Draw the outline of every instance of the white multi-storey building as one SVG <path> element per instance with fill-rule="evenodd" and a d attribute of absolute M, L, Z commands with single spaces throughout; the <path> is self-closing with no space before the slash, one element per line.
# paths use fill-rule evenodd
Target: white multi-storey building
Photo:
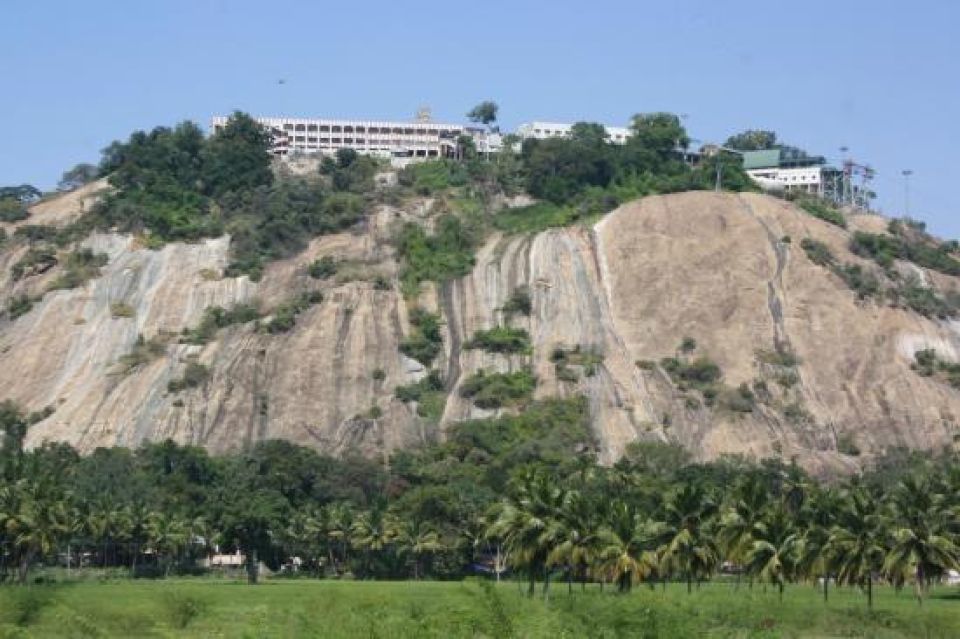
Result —
<path fill-rule="evenodd" d="M 823 178 L 824 168 L 819 166 L 809 167 L 787 168 L 772 167 L 747 170 L 746 173 L 752 177 L 763 189 L 774 191 L 802 191 L 814 194 L 820 195 L 823 189 L 824 182 Z"/>
<path fill-rule="evenodd" d="M 516 134 L 522 139 L 547 139 L 557 137 L 565 137 L 570 135 L 573 124 L 536 121 L 517 126 Z M 628 128 L 603 125 L 606 131 L 609 142 L 623 144 L 632 133 Z"/>
<path fill-rule="evenodd" d="M 314 153 L 331 154 L 340 149 L 352 149 L 360 153 L 387 158 L 430 158 L 451 157 L 456 154 L 458 138 L 463 135 L 481 138 L 485 149 L 491 146 L 483 131 L 459 125 L 430 122 L 400 122 L 365 120 L 344 120 L 300 118 L 256 117 L 256 121 L 265 126 L 272 135 L 274 154 L 280 156 L 296 153 L 310 154 Z M 212 130 L 216 131 L 227 123 L 228 117 L 218 116 L 212 119 Z"/>
<path fill-rule="evenodd" d="M 823 157 L 809 157 L 804 155 L 786 154 L 780 149 L 749 151 L 743 153 L 743 165 L 746 173 L 752 177 L 765 191 L 801 192 L 824 197 L 832 197 L 838 182 L 839 170 L 826 166 Z"/>

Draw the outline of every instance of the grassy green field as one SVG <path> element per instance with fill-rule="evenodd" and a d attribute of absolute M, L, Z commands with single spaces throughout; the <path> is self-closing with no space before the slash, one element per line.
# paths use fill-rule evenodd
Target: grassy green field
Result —
<path fill-rule="evenodd" d="M 278 580 L 251 587 L 239 582 L 194 579 L 159 582 L 88 582 L 58 586 L 0 587 L 0 637 L 19 637 L 535 637 L 960 637 L 960 590 L 938 589 L 919 607 L 907 590 L 898 595 L 888 588 L 877 589 L 874 612 L 867 611 L 865 597 L 853 589 L 833 590 L 827 606 L 812 587 L 791 586 L 780 604 L 775 590 L 712 583 L 689 595 L 683 586 L 673 585 L 664 590 L 641 587 L 628 595 L 602 594 L 596 586 L 568 596 L 565 584 L 556 584 L 548 600 L 525 598 L 516 582 L 487 587 L 479 582 L 374 582 Z"/>

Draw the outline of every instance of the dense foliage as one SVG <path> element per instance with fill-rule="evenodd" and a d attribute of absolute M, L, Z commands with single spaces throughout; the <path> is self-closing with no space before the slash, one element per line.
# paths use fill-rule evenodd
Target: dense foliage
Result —
<path fill-rule="evenodd" d="M 858 300 L 886 300 L 893 306 L 909 309 L 927 317 L 944 319 L 953 317 L 960 313 L 960 296 L 953 290 L 943 295 L 931 286 L 926 284 L 914 273 L 903 275 L 893 268 L 893 260 L 900 254 L 906 259 L 907 252 L 899 253 L 900 249 L 910 244 L 897 237 L 856 231 L 851 240 L 851 250 L 858 255 L 872 258 L 885 269 L 882 273 L 874 272 L 879 270 L 852 263 L 841 263 L 824 243 L 810 238 L 804 238 L 800 245 L 812 262 L 829 270 L 839 277 L 857 296 Z M 950 262 L 955 261 L 948 248 L 918 248 L 914 246 L 909 254 L 923 256 L 918 258 L 925 266 L 939 270 L 950 268 Z"/>
<path fill-rule="evenodd" d="M 827 222 L 843 228 L 847 226 L 846 219 L 840 211 L 824 200 L 808 197 L 801 197 L 796 200 L 797 204 L 808 213 Z"/>
<path fill-rule="evenodd" d="M 770 459 L 758 465 L 736 457 L 696 465 L 676 446 L 636 443 L 613 468 L 595 464 L 585 398 L 536 401 L 522 414 L 453 424 L 445 442 L 394 453 L 388 464 L 348 456 L 340 461 L 285 442 L 266 441 L 243 453 L 213 458 L 199 448 L 163 443 L 136 449 L 100 449 L 83 458 L 64 445 L 47 445 L 28 451 L 21 446 L 30 424 L 49 415 L 26 416 L 8 401 L 0 405 L 3 446 L 0 458 L 0 575 L 27 580 L 35 563 L 78 562 L 122 567 L 137 576 L 190 570 L 215 542 L 221 549 L 240 548 L 246 556 L 278 569 L 291 555 L 301 557 L 307 570 L 332 576 L 454 578 L 475 571 L 513 570 L 548 587 L 550 577 L 610 583 L 621 593 L 638 583 L 680 581 L 690 587 L 724 570 L 783 589 L 785 583 L 818 581 L 826 599 L 830 584 L 864 587 L 870 601 L 875 585 L 912 586 L 918 600 L 947 570 L 960 568 L 960 460 L 954 455 L 890 453 L 863 475 L 834 483 L 819 483 L 797 467 Z M 250 561 L 250 580 L 257 579 L 256 562 Z"/>
<path fill-rule="evenodd" d="M 850 243 L 850 248 L 854 253 L 872 259 L 885 268 L 891 267 L 895 258 L 910 261 L 920 266 L 951 275 L 960 275 L 960 260 L 953 256 L 954 248 L 946 244 L 940 244 L 924 233 L 908 232 L 904 226 L 895 223 L 891 225 L 892 234 L 876 234 L 860 231 L 854 233 Z"/>
<path fill-rule="evenodd" d="M 463 346 L 467 349 L 480 349 L 490 352 L 509 354 L 528 354 L 533 351 L 528 332 L 524 329 L 519 329 L 507 326 L 498 326 L 490 329 L 476 331 L 472 337 Z"/>
<path fill-rule="evenodd" d="M 126 143 L 116 142 L 105 150 L 100 169 L 114 188 L 94 211 L 93 224 L 146 234 L 151 245 L 177 240 L 191 241 L 230 233 L 233 259 L 227 270 L 228 275 L 248 274 L 258 279 L 266 262 L 287 257 L 303 249 L 310 237 L 343 229 L 361 219 L 366 203 L 354 191 L 372 189 L 372 160 L 344 156 L 323 169 L 331 175 L 332 189 L 318 176 L 273 178 L 268 135 L 250 116 L 236 112 L 226 125 L 206 139 L 196 125 L 186 122 L 173 128 L 159 127 L 149 132 L 136 131 Z"/>
<path fill-rule="evenodd" d="M 524 142 L 522 156 L 526 176 L 526 187 L 531 194 L 557 205 L 571 207 L 580 215 L 603 213 L 628 200 L 648 194 L 713 188 L 716 158 L 706 160 L 699 167 L 692 167 L 684 161 L 683 154 L 690 140 L 678 117 L 667 112 L 635 115 L 632 125 L 632 134 L 624 144 L 611 144 L 602 125 L 582 122 L 574 125 L 570 136 L 543 140 L 531 139 Z M 724 166 L 723 185 L 731 190 L 743 190 L 755 188 L 736 161 L 727 161 Z M 537 210 L 538 215 L 546 215 L 545 211 Z"/>
<path fill-rule="evenodd" d="M 444 214 L 437 220 L 435 233 L 428 234 L 421 225 L 409 222 L 402 227 L 396 238 L 397 251 L 405 263 L 400 276 L 403 289 L 406 294 L 414 294 L 422 281 L 443 281 L 468 274 L 474 265 L 474 249 L 480 238 L 454 214 Z"/>

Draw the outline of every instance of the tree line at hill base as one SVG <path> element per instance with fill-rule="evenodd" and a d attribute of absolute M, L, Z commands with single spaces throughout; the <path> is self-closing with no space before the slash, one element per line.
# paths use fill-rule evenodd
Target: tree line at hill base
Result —
<path fill-rule="evenodd" d="M 28 583 L 31 567 L 66 563 L 122 568 L 134 577 L 193 573 L 215 544 L 223 552 L 239 549 L 247 559 L 249 581 L 256 582 L 259 561 L 276 570 L 297 556 L 304 570 L 319 577 L 456 579 L 474 573 L 523 575 L 531 595 L 538 580 L 546 593 L 551 581 L 607 583 L 612 592 L 628 592 L 634 585 L 680 582 L 688 589 L 723 572 L 781 589 L 789 582 L 821 582 L 825 600 L 831 584 L 863 588 L 871 605 L 875 586 L 912 587 L 919 602 L 933 583 L 960 566 L 960 461 L 956 454 L 893 452 L 862 474 L 833 481 L 818 481 L 793 464 L 728 457 L 695 464 L 679 446 L 638 442 L 611 468 L 596 464 L 584 398 L 539 401 L 522 414 L 453 424 L 445 441 L 393 453 L 385 463 L 351 455 L 338 459 L 284 441 L 264 441 L 241 453 L 213 457 L 200 448 L 165 442 L 131 449 L 102 448 L 82 457 L 65 444 L 47 444 L 29 451 L 21 445 L 32 418 L 7 401 L 0 406 L 3 446 L 0 466 L 0 578 Z"/>

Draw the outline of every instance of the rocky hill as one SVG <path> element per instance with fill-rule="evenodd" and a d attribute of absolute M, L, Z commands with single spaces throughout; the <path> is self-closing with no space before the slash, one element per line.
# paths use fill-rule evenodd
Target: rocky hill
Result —
<path fill-rule="evenodd" d="M 436 202 L 423 196 L 396 206 L 383 204 L 350 231 L 318 237 L 297 257 L 270 263 L 259 281 L 227 276 L 228 237 L 149 248 L 133 235 L 97 232 L 80 241 L 71 259 L 62 248 L 52 259 L 30 254 L 31 242 L 13 238 L 20 225 L 65 225 L 90 207 L 103 182 L 34 206 L 27 221 L 3 225 L 10 238 L 0 249 L 0 303 L 9 310 L 0 322 L 0 399 L 12 399 L 36 413 L 28 442 L 66 441 L 83 450 L 169 438 L 223 452 L 266 438 L 284 438 L 336 454 L 355 449 L 373 455 L 438 437 L 455 421 L 512 410 L 477 401 L 471 388 L 477 372 L 533 372 L 536 397 L 586 395 L 601 461 L 612 462 L 636 439 L 679 442 L 703 459 L 730 453 L 791 458 L 816 471 L 851 469 L 892 446 L 932 449 L 952 445 L 960 435 L 960 394 L 941 373 L 960 355 L 957 322 L 851 289 L 848 267 L 859 266 L 868 274 L 880 268 L 849 250 L 852 229 L 886 233 L 886 221 L 872 216 L 852 216 L 849 230 L 827 223 L 782 200 L 755 194 L 695 192 L 649 197 L 620 206 L 591 226 L 577 225 L 529 234 L 491 235 L 479 249 L 471 274 L 436 285 L 425 285 L 415 301 L 400 294 L 397 253 L 390 241 L 397 220 L 417 220 L 429 227 Z M 397 390 L 425 379 L 426 366 L 402 353 L 404 342 L 421 330 L 411 312 L 416 307 L 439 314 L 442 348 L 435 362 L 442 388 L 431 388 L 433 410 L 397 397 Z M 898 261 L 879 276 L 883 283 L 915 276 L 945 293 L 956 288 L 955 278 Z M 502 326 L 525 330 L 530 342 L 517 348 L 484 345 L 481 331 Z M 255 308 L 261 317 L 211 317 L 208 308 Z M 312 277 L 310 268 L 326 255 L 334 258 L 338 271 L 327 278 Z M 935 364 L 927 371 L 917 367 L 916 352 L 935 348 Z M 57 285 L 66 277 L 75 278 L 74 287 Z M 273 321 L 286 322 L 284 330 L 270 330 Z"/>

